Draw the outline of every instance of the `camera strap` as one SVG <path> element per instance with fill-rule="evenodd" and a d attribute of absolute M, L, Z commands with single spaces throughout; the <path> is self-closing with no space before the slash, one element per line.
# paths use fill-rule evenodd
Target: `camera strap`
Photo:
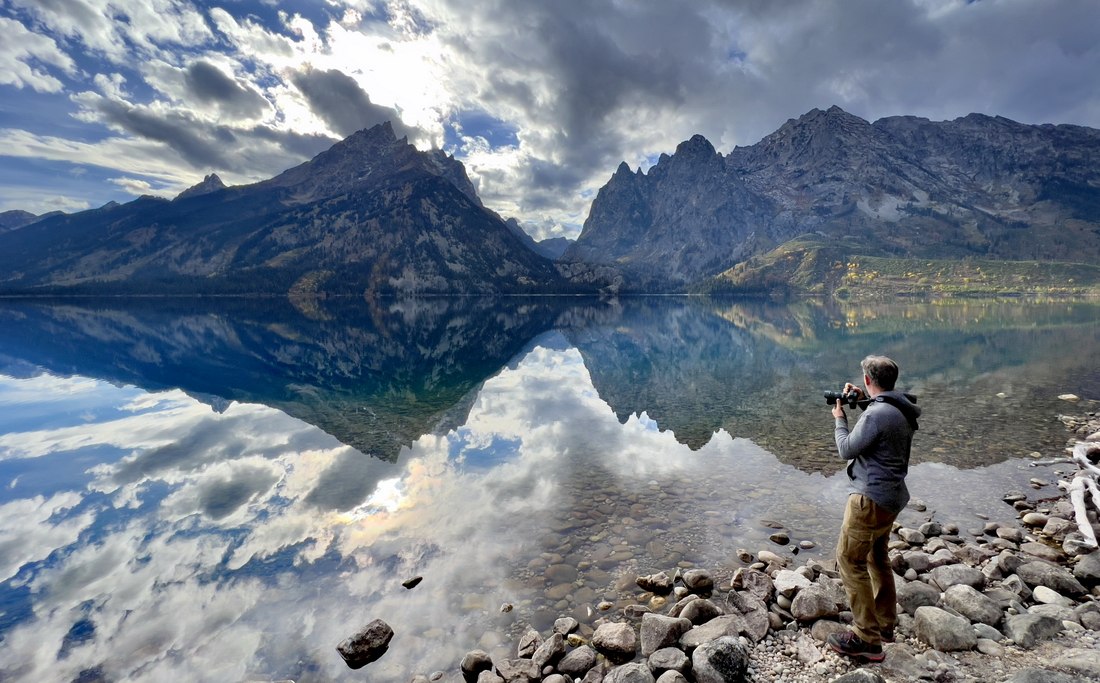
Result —
<path fill-rule="evenodd" d="M 911 428 L 916 432 L 919 428 L 916 419 L 912 417 L 908 414 L 900 400 L 893 396 L 880 395 L 875 398 L 875 402 L 880 402 L 888 404 L 896 408 L 903 416 L 907 421 Z M 905 394 L 906 398 L 915 403 L 917 398 L 910 394 Z"/>

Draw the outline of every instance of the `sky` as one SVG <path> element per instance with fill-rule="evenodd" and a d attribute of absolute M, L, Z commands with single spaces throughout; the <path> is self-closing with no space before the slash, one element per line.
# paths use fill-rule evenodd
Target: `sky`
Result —
<path fill-rule="evenodd" d="M 535 237 L 577 236 L 594 196 L 622 161 L 643 170 L 695 133 L 705 135 L 721 153 L 756 142 L 791 118 L 834 105 L 869 120 L 901 114 L 947 121 L 976 111 L 1028 123 L 1067 123 L 1100 128 L 1100 3 L 1095 0 L 782 0 L 171 0 L 0 0 L 0 211 L 73 212 L 147 194 L 171 197 L 215 172 L 229 185 L 256 182 L 302 162 L 356 131 L 388 120 L 419 149 L 442 148 L 463 162 L 487 207 L 517 220 Z"/>

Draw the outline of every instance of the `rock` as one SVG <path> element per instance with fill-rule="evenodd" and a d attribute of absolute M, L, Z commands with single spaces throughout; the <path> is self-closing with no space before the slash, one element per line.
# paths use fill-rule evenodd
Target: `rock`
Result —
<path fill-rule="evenodd" d="M 665 572 L 658 573 L 636 578 L 636 584 L 644 590 L 650 591 L 658 595 L 667 595 L 672 592 L 674 583 L 671 577 Z"/>
<path fill-rule="evenodd" d="M 677 617 L 681 616 L 683 609 L 691 602 L 696 600 L 703 599 L 699 596 L 694 594 L 687 594 L 670 609 L 668 616 Z"/>
<path fill-rule="evenodd" d="M 977 643 L 977 637 L 967 620 L 949 613 L 937 607 L 923 606 L 916 609 L 914 629 L 917 637 L 935 649 L 943 652 L 973 649 Z"/>
<path fill-rule="evenodd" d="M 1052 604 L 1036 604 L 1026 610 L 1026 614 L 1033 614 L 1049 616 L 1061 622 L 1075 622 L 1076 620 L 1073 610 L 1069 607 Z"/>
<path fill-rule="evenodd" d="M 819 620 L 812 625 L 811 630 L 811 635 L 817 642 L 826 642 L 829 635 L 842 633 L 848 630 L 844 625 L 838 622 L 826 620 Z"/>
<path fill-rule="evenodd" d="M 1040 603 L 1052 605 L 1058 605 L 1066 607 L 1072 606 L 1075 603 L 1070 599 L 1043 585 L 1038 585 L 1033 591 L 1033 599 Z"/>
<path fill-rule="evenodd" d="M 690 661 L 686 654 L 681 650 L 675 647 L 666 647 L 653 652 L 648 658 L 647 662 L 651 671 L 656 677 L 667 671 L 675 671 L 685 675 L 690 669 Z"/>
<path fill-rule="evenodd" d="M 572 617 L 565 617 L 555 620 L 553 628 L 554 632 L 566 636 L 579 628 L 579 624 L 578 620 Z"/>
<path fill-rule="evenodd" d="M 583 676 L 597 664 L 597 651 L 588 645 L 582 645 L 566 654 L 558 663 L 556 667 L 558 671 L 575 679 Z"/>
<path fill-rule="evenodd" d="M 1049 518 L 1047 515 L 1037 512 L 1027 512 L 1020 520 L 1026 525 L 1034 527 L 1043 526 L 1048 522 Z"/>
<path fill-rule="evenodd" d="M 1100 604 L 1093 602 L 1089 602 L 1078 606 L 1073 610 L 1075 620 L 1087 629 L 1095 631 L 1100 631 Z"/>
<path fill-rule="evenodd" d="M 698 569 L 690 569 L 683 573 L 682 578 L 684 584 L 691 592 L 703 594 L 711 592 L 714 588 L 714 580 L 712 574 L 706 570 Z"/>
<path fill-rule="evenodd" d="M 550 675 L 543 678 L 542 683 L 572 683 L 571 679 L 559 673 L 555 673 Z"/>
<path fill-rule="evenodd" d="M 789 543 L 790 539 L 789 535 L 784 532 L 777 532 L 769 535 L 769 540 L 777 544 L 781 545 L 785 545 Z"/>
<path fill-rule="evenodd" d="M 979 622 L 995 627 L 1000 623 L 1004 612 L 993 600 L 967 585 L 960 584 L 948 588 L 944 594 L 944 604 L 958 612 L 972 622 Z"/>
<path fill-rule="evenodd" d="M 680 616 L 687 619 L 693 624 L 700 625 L 722 614 L 721 609 L 710 600 L 701 598 L 690 602 L 682 609 Z"/>
<path fill-rule="evenodd" d="M 980 570 L 962 565 L 946 565 L 932 569 L 928 576 L 932 585 L 943 591 L 954 585 L 967 585 L 976 589 L 984 588 L 986 579 Z"/>
<path fill-rule="evenodd" d="M 540 670 L 549 664 L 556 663 L 565 653 L 566 649 L 564 636 L 559 633 L 554 633 L 550 638 L 546 639 L 532 655 L 532 659 Z"/>
<path fill-rule="evenodd" d="M 983 654 L 988 656 L 999 657 L 1003 656 L 1005 651 L 1003 647 L 998 644 L 995 640 L 979 637 L 977 642 L 976 649 Z"/>
<path fill-rule="evenodd" d="M 476 683 L 504 683 L 504 679 L 494 671 L 489 670 L 487 671 L 481 671 L 476 679 Z M 413 683 L 416 683 L 415 678 Z"/>
<path fill-rule="evenodd" d="M 634 630 L 629 624 L 619 623 L 605 623 L 598 627 L 592 637 L 592 645 L 599 653 L 603 654 L 613 661 L 629 660 L 635 656 L 637 648 L 637 637 Z"/>
<path fill-rule="evenodd" d="M 813 638 L 804 632 L 800 632 L 795 642 L 795 658 L 804 666 L 811 666 L 824 659 L 824 656 L 819 648 L 813 643 Z"/>
<path fill-rule="evenodd" d="M 1020 545 L 1020 551 L 1029 555 L 1054 563 L 1061 563 L 1065 558 L 1065 554 L 1060 549 L 1036 542 L 1028 542 Z"/>
<path fill-rule="evenodd" d="M 421 576 L 416 576 L 402 582 L 402 586 L 407 589 L 411 589 L 418 585 L 422 581 L 423 577 Z"/>
<path fill-rule="evenodd" d="M 1085 586 L 1092 587 L 1100 584 L 1100 551 L 1093 551 L 1092 553 L 1079 557 L 1073 571 L 1073 575 L 1079 582 Z"/>
<path fill-rule="evenodd" d="M 533 683 L 541 679 L 541 671 L 531 659 L 523 658 L 511 658 L 496 662 L 497 670 L 506 683 Z"/>
<path fill-rule="evenodd" d="M 749 662 L 750 651 L 736 637 L 725 636 L 698 646 L 692 655 L 692 665 L 693 677 L 697 683 L 741 683 L 745 680 Z"/>
<path fill-rule="evenodd" d="M 886 683 L 886 681 L 882 676 L 875 672 L 867 669 L 857 669 L 857 670 L 844 674 L 837 678 L 832 679 L 831 683 Z"/>
<path fill-rule="evenodd" d="M 1074 528 L 1073 523 L 1068 520 L 1057 517 L 1051 517 L 1043 527 L 1042 534 L 1057 541 L 1064 539 L 1066 534 Z"/>
<path fill-rule="evenodd" d="M 757 555 L 758 560 L 767 564 L 779 567 L 785 567 L 789 561 L 773 552 L 766 550 L 761 550 Z"/>
<path fill-rule="evenodd" d="M 1077 677 L 1049 670 L 1033 668 L 1019 670 L 1011 677 L 1004 682 L 1006 683 L 1081 683 Z"/>
<path fill-rule="evenodd" d="M 653 611 L 647 606 L 643 605 L 631 604 L 623 608 L 623 615 L 633 620 L 641 619 L 646 613 L 650 613 Z"/>
<path fill-rule="evenodd" d="M 1035 647 L 1039 641 L 1051 638 L 1059 633 L 1062 629 L 1061 621 L 1049 616 L 1037 614 L 1021 614 L 1017 615 L 1006 615 L 1004 629 L 1005 635 L 1021 647 L 1028 649 Z"/>
<path fill-rule="evenodd" d="M 775 591 L 779 594 L 789 598 L 794 596 L 796 592 L 811 585 L 811 581 L 803 575 L 797 572 L 789 570 L 779 570 L 772 579 Z"/>
<path fill-rule="evenodd" d="M 350 669 L 358 669 L 380 658 L 388 649 L 388 645 L 394 635 L 392 628 L 385 622 L 380 619 L 374 619 L 359 631 L 341 642 L 336 648 Z"/>
<path fill-rule="evenodd" d="M 460 662 L 460 669 L 464 679 L 471 683 L 477 681 L 479 674 L 483 671 L 491 671 L 493 667 L 493 663 L 489 654 L 482 650 L 474 650 L 467 653 Z"/>
<path fill-rule="evenodd" d="M 836 603 L 831 596 L 827 594 L 825 590 L 818 586 L 812 585 L 797 593 L 791 605 L 791 614 L 799 622 L 803 623 L 812 622 L 822 618 L 836 617 L 839 613 Z"/>
<path fill-rule="evenodd" d="M 1058 399 L 1071 402 L 1075 402 L 1080 400 L 1078 396 L 1074 394 L 1070 393 L 1067 393 L 1058 395 Z"/>
<path fill-rule="evenodd" d="M 1022 565 L 1016 570 L 1016 574 L 1029 586 L 1033 588 L 1040 585 L 1045 586 L 1061 594 L 1074 596 L 1083 595 L 1087 591 L 1076 578 L 1066 570 L 1044 562 L 1032 561 Z"/>
<path fill-rule="evenodd" d="M 906 566 L 914 570 L 919 573 L 923 573 L 932 568 L 932 559 L 931 555 L 922 551 L 914 550 L 901 553 L 901 556 Z"/>
<path fill-rule="evenodd" d="M 1003 634 L 995 628 L 981 622 L 971 625 L 979 639 L 987 639 L 995 642 L 999 642 L 1005 639 Z"/>
<path fill-rule="evenodd" d="M 1100 679 L 1100 651 L 1074 648 L 1063 653 L 1052 662 L 1052 666 L 1058 669 L 1067 670 L 1083 678 Z"/>
<path fill-rule="evenodd" d="M 934 606 L 938 603 L 940 596 L 940 591 L 933 587 L 923 583 L 914 581 L 896 587 L 898 603 L 905 612 L 912 615 L 920 606 Z"/>
<path fill-rule="evenodd" d="M 654 614 L 645 614 L 642 619 L 640 630 L 641 651 L 643 656 L 648 657 L 658 650 L 677 644 L 682 636 L 692 629 L 693 623 L 687 618 L 677 618 Z"/>
<path fill-rule="evenodd" d="M 769 603 L 772 599 L 774 592 L 774 586 L 770 577 L 766 574 L 760 571 L 751 569 L 746 569 L 741 572 L 741 584 L 744 589 L 764 603 Z"/>
<path fill-rule="evenodd" d="M 679 646 L 689 653 L 704 643 L 728 636 L 735 637 L 747 630 L 746 618 L 742 615 L 724 615 L 714 619 L 703 625 L 691 629 L 683 634 L 679 641 Z"/>
<path fill-rule="evenodd" d="M 603 679 L 604 683 L 654 683 L 655 680 L 647 665 L 643 663 L 628 663 L 612 668 Z"/>
<path fill-rule="evenodd" d="M 657 683 L 689 683 L 686 677 L 679 672 L 675 671 L 666 671 L 657 678 Z"/>
<path fill-rule="evenodd" d="M 924 534 L 917 530 L 903 527 L 903 528 L 898 529 L 897 533 L 900 538 L 911 545 L 918 546 L 923 545 L 927 540 Z"/>
<path fill-rule="evenodd" d="M 542 643 L 542 636 L 535 630 L 529 627 L 521 637 L 517 646 L 517 657 L 524 658 L 530 658 Z"/>
<path fill-rule="evenodd" d="M 1022 543 L 1025 539 L 1025 535 L 1023 531 L 1014 527 L 999 527 L 996 531 L 997 537 L 1018 544 Z"/>

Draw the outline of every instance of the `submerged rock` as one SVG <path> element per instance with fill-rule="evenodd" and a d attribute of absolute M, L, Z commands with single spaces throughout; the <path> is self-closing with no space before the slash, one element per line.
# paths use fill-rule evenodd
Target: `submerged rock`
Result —
<path fill-rule="evenodd" d="M 378 659 L 386 653 L 389 644 L 394 635 L 392 628 L 380 619 L 375 619 L 358 632 L 341 642 L 336 648 L 349 667 L 353 669 L 358 669 Z"/>

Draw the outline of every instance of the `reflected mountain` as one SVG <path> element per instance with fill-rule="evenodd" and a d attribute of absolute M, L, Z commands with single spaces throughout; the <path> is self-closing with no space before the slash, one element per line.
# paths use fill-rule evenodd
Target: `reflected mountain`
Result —
<path fill-rule="evenodd" d="M 59 375 L 82 375 L 153 390 L 180 388 L 221 413 L 231 401 L 265 404 L 314 425 L 363 453 L 393 462 L 402 448 L 424 434 L 462 424 L 482 382 L 500 370 L 534 337 L 552 327 L 558 307 L 551 299 L 450 298 L 366 303 L 361 300 L 304 301 L 293 307 L 284 300 L 230 299 L 226 300 L 178 299 L 36 303 L 8 300 L 0 308 L 0 370 L 14 376 L 25 376 L 37 366 Z"/>
<path fill-rule="evenodd" d="M 847 307 L 805 301 L 784 305 L 755 302 L 721 302 L 632 299 L 595 317 L 572 316 L 566 335 L 579 350 L 601 397 L 610 404 L 621 422 L 642 411 L 687 446 L 698 450 L 720 429 L 763 445 L 782 461 L 804 470 L 831 471 L 837 469 L 831 418 L 820 392 L 859 379 L 859 359 L 874 352 L 889 354 L 902 362 L 902 386 L 921 395 L 924 409 L 914 462 L 939 461 L 968 469 L 1059 446 L 1066 436 L 1055 416 L 1069 410 L 1058 394 L 1100 395 L 1100 374 L 1089 360 L 1100 351 L 1100 307 L 1090 303 L 1038 304 L 958 301 L 947 304 L 907 304 Z M 1051 353 L 1058 348 L 1075 349 L 1074 353 Z"/>
<path fill-rule="evenodd" d="M 157 299 L 38 303 L 11 300 L 0 306 L 0 371 L 22 377 L 40 367 L 59 375 L 77 374 L 153 390 L 179 387 L 220 412 L 233 401 L 265 404 L 316 426 L 356 450 L 395 463 L 402 447 L 429 433 L 442 433 L 464 425 L 480 385 L 554 328 L 578 349 L 596 390 L 622 423 L 642 412 L 679 441 L 698 451 L 720 430 L 752 440 L 801 470 L 826 472 L 836 470 L 831 419 L 820 392 L 859 379 L 858 360 L 870 353 L 886 353 L 902 362 L 902 386 L 918 394 L 925 410 L 914 459 L 974 467 L 1051 448 L 1066 438 L 1055 416 L 1068 410 L 1058 394 L 1100 395 L 1100 374 L 1088 360 L 1100 353 L 1099 306 L 1088 303 L 1037 304 L 974 302 L 849 306 L 807 301 L 786 304 L 657 298 L 627 298 L 612 302 L 546 298 L 449 298 L 394 300 L 233 299 Z M 358 487 L 325 506 L 345 509 L 363 497 Z M 332 469 L 332 477 L 351 477 L 349 467 Z M 331 493 L 343 489 L 333 485 L 319 487 Z"/>

